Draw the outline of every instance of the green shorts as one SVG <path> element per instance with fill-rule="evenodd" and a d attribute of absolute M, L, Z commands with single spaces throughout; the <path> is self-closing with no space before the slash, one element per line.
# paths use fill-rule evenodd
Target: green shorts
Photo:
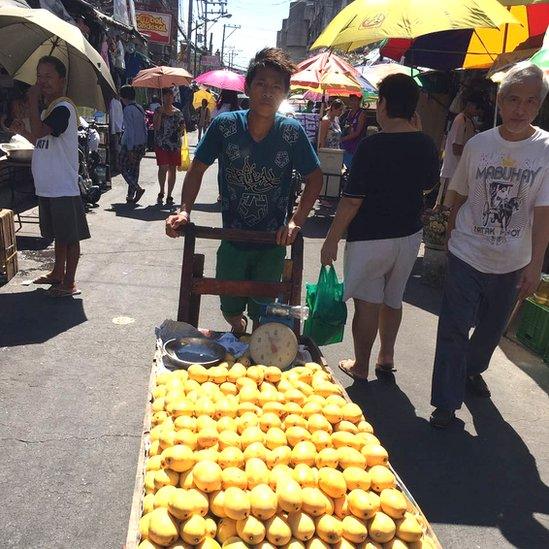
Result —
<path fill-rule="evenodd" d="M 276 282 L 280 281 L 283 273 L 285 256 L 286 252 L 285 247 L 278 246 L 262 250 L 250 249 L 243 249 L 227 241 L 223 241 L 217 252 L 216 278 L 220 280 L 247 280 L 271 282 Z M 268 302 L 269 298 L 259 298 L 228 296 L 220 296 L 221 310 L 225 316 L 237 316 L 243 313 L 247 307 L 250 318 L 255 321 L 259 319 L 261 302 Z"/>

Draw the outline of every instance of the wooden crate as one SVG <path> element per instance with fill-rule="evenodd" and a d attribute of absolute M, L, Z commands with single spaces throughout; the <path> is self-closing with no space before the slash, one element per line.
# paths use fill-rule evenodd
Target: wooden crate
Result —
<path fill-rule="evenodd" d="M 136 474 L 129 521 L 126 539 L 123 549 L 137 549 L 140 542 L 139 525 L 139 520 L 142 514 L 143 502 L 145 491 L 144 485 L 145 469 L 145 464 L 150 443 L 149 435 L 151 430 L 153 390 L 155 386 L 156 377 L 161 368 L 162 351 L 159 347 L 155 354 L 149 379 L 147 400 Z M 437 549 L 443 549 L 433 529 L 410 492 L 389 462 L 388 466 L 395 475 L 398 488 L 405 494 L 412 506 L 413 510 L 423 525 L 425 531 L 432 539 Z M 343 396 L 348 402 L 352 401 L 343 387 L 334 374 L 333 370 L 329 367 L 320 350 L 310 338 L 301 335 L 300 343 L 306 346 L 310 353 L 313 361 L 321 365 L 330 374 L 332 381 L 340 387 Z"/>
<path fill-rule="evenodd" d="M 7 282 L 18 272 L 17 251 L 16 244 L 14 218 L 14 214 L 12 210 L 6 209 L 0 209 L 0 278 Z"/>

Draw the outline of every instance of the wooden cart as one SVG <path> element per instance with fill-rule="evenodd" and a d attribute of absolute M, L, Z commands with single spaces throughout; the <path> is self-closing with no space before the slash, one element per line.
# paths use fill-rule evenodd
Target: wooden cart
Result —
<path fill-rule="evenodd" d="M 275 233 L 204 227 L 189 224 L 183 228 L 182 233 L 185 237 L 177 320 L 198 327 L 201 295 L 228 295 L 246 297 L 270 298 L 275 299 L 281 297 L 285 303 L 299 306 L 301 298 L 302 275 L 303 265 L 303 239 L 300 233 L 292 245 L 290 259 L 286 259 L 282 282 L 241 281 L 219 280 L 215 278 L 207 278 L 203 276 L 204 268 L 204 255 L 195 253 L 197 238 L 272 245 L 276 244 L 276 238 Z M 294 325 L 294 331 L 298 337 L 300 333 L 300 324 L 297 319 Z"/>
<path fill-rule="evenodd" d="M 204 255 L 195 253 L 197 238 L 220 240 L 242 241 L 265 244 L 275 244 L 275 233 L 250 232 L 238 230 L 200 227 L 189 223 L 182 232 L 185 238 L 178 310 L 178 320 L 198 327 L 200 300 L 201 295 L 230 295 L 246 297 L 252 296 L 276 298 L 281 296 L 292 305 L 300 305 L 303 261 L 303 241 L 300 234 L 291 247 L 291 258 L 286 260 L 282 282 L 274 283 L 251 281 L 228 281 L 203 277 L 204 263 Z M 157 374 L 162 368 L 162 349 L 157 347 L 149 380 L 147 404 L 146 408 L 128 530 L 124 549 L 136 549 L 139 543 L 139 520 L 142 514 L 142 505 L 144 494 L 145 463 L 149 444 L 149 435 L 151 428 L 153 391 Z M 330 375 L 332 379 L 340 388 L 343 397 L 350 402 L 352 401 L 329 367 L 317 345 L 309 338 L 301 336 L 299 321 L 294 323 L 294 331 L 310 353 L 313 361 L 321 365 Z M 417 503 L 398 475 L 389 463 L 389 467 L 395 475 L 399 489 L 405 494 L 436 546 L 441 549 L 439 541 Z"/>

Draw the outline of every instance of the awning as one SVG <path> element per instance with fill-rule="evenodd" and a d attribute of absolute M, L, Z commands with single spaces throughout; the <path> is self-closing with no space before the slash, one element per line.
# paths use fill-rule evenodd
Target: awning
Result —
<path fill-rule="evenodd" d="M 64 4 L 70 5 L 71 3 L 80 5 L 91 13 L 92 13 L 95 18 L 108 26 L 116 28 L 140 38 L 144 43 L 148 39 L 135 28 L 121 23 L 110 16 L 103 13 L 97 9 L 91 4 L 85 0 L 62 0 Z"/>

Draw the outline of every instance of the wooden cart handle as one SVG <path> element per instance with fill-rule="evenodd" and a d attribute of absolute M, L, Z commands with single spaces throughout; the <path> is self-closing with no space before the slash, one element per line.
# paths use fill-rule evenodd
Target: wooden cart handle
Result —
<path fill-rule="evenodd" d="M 196 238 L 200 238 L 216 240 L 223 240 L 263 244 L 276 244 L 276 232 L 257 231 L 234 229 L 217 228 L 201 226 L 197 226 L 192 223 L 190 223 L 181 227 L 181 235 L 186 236 L 189 232 L 193 232 Z"/>

